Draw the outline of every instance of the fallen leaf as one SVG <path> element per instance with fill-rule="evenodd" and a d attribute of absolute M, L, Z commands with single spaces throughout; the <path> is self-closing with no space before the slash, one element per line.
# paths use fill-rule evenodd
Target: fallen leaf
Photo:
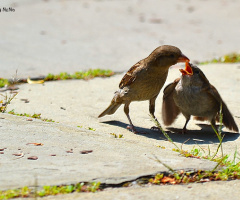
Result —
<path fill-rule="evenodd" d="M 1 148 L 0 151 L 4 151 L 5 148 Z"/>
<path fill-rule="evenodd" d="M 35 146 L 43 146 L 43 144 L 41 143 L 28 143 L 25 145 L 30 145 L 31 144 Z"/>
<path fill-rule="evenodd" d="M 56 154 L 52 154 L 49 156 L 56 156 Z"/>
<path fill-rule="evenodd" d="M 82 154 L 86 154 L 91 153 L 94 151 L 92 150 L 84 150 L 79 152 Z"/>
<path fill-rule="evenodd" d="M 0 152 L 0 154 L 4 154 L 4 152 Z"/>
<path fill-rule="evenodd" d="M 30 118 L 25 121 L 33 121 L 33 119 L 30 119 Z"/>
<path fill-rule="evenodd" d="M 71 149 L 69 150 L 65 151 L 68 153 L 73 153 L 73 149 Z"/>
<path fill-rule="evenodd" d="M 164 176 L 161 180 L 162 183 L 168 183 L 175 184 L 176 183 L 175 178 L 165 177 Z"/>
<path fill-rule="evenodd" d="M 18 156 L 22 156 L 24 154 L 22 153 L 15 153 L 11 155 Z"/>
<path fill-rule="evenodd" d="M 37 160 L 39 158 L 36 156 L 32 156 L 27 158 L 30 160 Z"/>

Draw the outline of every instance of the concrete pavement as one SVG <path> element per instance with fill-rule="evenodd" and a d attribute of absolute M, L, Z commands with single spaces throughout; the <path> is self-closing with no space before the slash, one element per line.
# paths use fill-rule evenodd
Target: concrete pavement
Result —
<path fill-rule="evenodd" d="M 37 76 L 52 73 L 66 72 L 70 73 L 91 68 L 102 68 L 120 72 L 128 69 L 139 60 L 147 56 L 158 46 L 164 44 L 169 44 L 177 46 L 192 60 L 203 61 L 235 51 L 239 52 L 240 34 L 239 26 L 240 22 L 240 2 L 233 0 L 196 1 L 192 0 L 173 0 L 169 1 L 159 0 L 123 0 L 119 1 L 115 0 L 36 0 L 1 0 L 0 8 L 7 7 L 14 8 L 15 12 L 0 12 L 0 46 L 0 66 L 1 72 L 0 77 L 10 78 L 15 75 L 17 68 L 19 77 Z"/>
<path fill-rule="evenodd" d="M 29 122 L 28 117 L 22 117 L 5 114 L 0 114 L 1 120 L 1 148 L 6 148 L 1 156 L 1 174 L 0 189 L 21 187 L 25 185 L 33 186 L 37 176 L 39 186 L 48 184 L 53 185 L 67 184 L 88 181 L 100 181 L 104 183 L 116 184 L 133 180 L 142 176 L 154 174 L 161 171 L 168 171 L 165 167 L 152 159 L 154 154 L 163 162 L 175 169 L 193 170 L 200 169 L 213 169 L 216 164 L 207 160 L 188 158 L 182 157 L 172 150 L 174 146 L 166 140 L 161 133 L 149 130 L 153 124 L 148 115 L 148 102 L 133 102 L 130 107 L 130 115 L 138 130 L 147 132 L 147 134 L 136 135 L 126 129 L 128 122 L 122 107 L 113 115 L 97 119 L 98 114 L 108 105 L 123 74 L 107 78 L 97 78 L 88 81 L 78 80 L 47 82 L 43 84 L 25 84 L 19 85 L 19 92 L 8 107 L 7 111 L 14 110 L 15 113 L 41 114 L 42 118 L 52 119 L 57 122 L 44 122 L 38 119 Z M 232 64 L 222 65 L 217 64 L 200 66 L 210 81 L 217 88 L 233 114 L 235 120 L 240 128 L 239 95 L 239 81 L 240 70 L 238 64 Z M 168 131 L 169 135 L 179 147 L 187 140 L 182 148 L 186 150 L 191 150 L 198 145 L 207 150 L 208 145 L 213 153 L 218 144 L 218 139 L 209 125 L 204 122 L 190 121 L 187 135 L 178 134 L 186 121 L 181 115 L 171 127 L 163 127 Z M 181 187 L 187 192 L 189 187 L 193 187 L 190 193 L 181 193 L 179 197 L 191 197 L 191 193 L 199 194 L 198 186 L 190 185 L 182 186 L 146 187 L 108 190 L 102 194 L 72 194 L 62 197 L 49 197 L 47 198 L 86 199 L 93 199 L 97 198 L 104 199 L 111 199 L 115 194 L 117 199 L 121 199 L 123 194 L 125 199 L 133 199 L 131 193 L 135 197 L 142 196 L 143 199 L 150 199 L 154 189 L 154 195 L 159 195 L 158 188 L 170 188 L 179 192 Z M 233 133 L 224 128 L 225 135 L 223 144 L 224 152 L 233 156 L 235 149 L 239 150 L 240 142 L 238 133 Z M 177 78 L 180 74 L 177 66 L 171 68 L 166 84 Z M 157 101 L 156 115 L 161 122 L 161 92 Z M 201 184 L 200 188 L 209 187 L 215 187 L 216 183 Z M 116 138 L 110 133 L 122 134 L 124 138 Z M 35 146 L 28 143 L 42 143 L 42 146 Z M 212 195 L 212 190 L 208 190 L 205 196 Z M 28 160 L 32 156 L 36 156 L 38 160 Z M 232 187 L 233 196 L 238 194 L 234 191 L 235 185 Z M 87 154 L 81 154 L 86 150 L 93 151 Z M 224 187 L 224 183 L 220 183 L 219 188 Z M 174 193 L 170 199 L 175 199 L 176 195 Z M 23 157 L 13 156 L 20 153 Z M 237 180 L 235 184 L 240 185 Z M 25 103 L 24 99 L 30 102 Z"/>
<path fill-rule="evenodd" d="M 202 61 L 231 52 L 239 52 L 240 34 L 238 27 L 240 22 L 240 3 L 236 1 L 203 1 L 185 0 L 181 1 L 133 0 L 129 1 L 83 0 L 79 1 L 53 0 L 2 0 L 0 4 L 0 46 L 0 77 L 11 78 L 18 68 L 18 77 L 38 76 L 65 71 L 70 73 L 91 68 L 111 69 L 116 72 L 126 71 L 135 63 L 146 56 L 159 45 L 168 44 L 177 46 L 193 61 Z M 7 111 L 14 109 L 15 113 L 41 114 L 42 118 L 52 119 L 57 122 L 46 122 L 36 119 L 29 121 L 29 117 L 20 117 L 7 114 L 0 114 L 0 149 L 4 149 L 0 155 L 0 190 L 10 189 L 25 186 L 34 186 L 36 177 L 39 185 L 69 184 L 84 181 L 98 181 L 115 184 L 135 179 L 144 175 L 154 174 L 160 171 L 168 171 L 162 165 L 152 159 L 154 155 L 174 169 L 213 169 L 215 163 L 209 161 L 182 157 L 171 149 L 175 147 L 167 141 L 162 134 L 149 130 L 153 124 L 148 115 L 148 102 L 133 102 L 130 107 L 130 115 L 137 129 L 149 134 L 135 135 L 126 129 L 128 122 L 122 107 L 113 115 L 98 119 L 97 116 L 108 106 L 123 74 L 107 78 L 97 78 L 89 81 L 77 80 L 49 82 L 39 85 L 24 84 L 19 86 L 19 93 L 8 107 Z M 212 182 L 200 184 L 157 186 L 149 186 L 141 187 L 136 185 L 128 188 L 110 188 L 105 191 L 93 194 L 88 193 L 63 195 L 43 198 L 44 199 L 194 199 L 239 199 L 239 180 L 224 182 Z M 215 64 L 200 66 L 212 84 L 217 88 L 233 115 L 240 128 L 240 83 L 240 64 Z M 189 132 L 185 135 L 178 134 L 185 123 L 185 118 L 181 116 L 171 127 L 163 127 L 179 147 L 185 142 L 182 149 L 189 150 L 199 146 L 207 150 L 209 145 L 212 152 L 217 148 L 218 140 L 209 125 L 203 122 L 190 121 L 188 126 Z M 232 156 L 236 149 L 239 153 L 239 134 L 231 132 L 224 128 L 224 153 Z M 176 66 L 171 69 L 165 85 L 181 75 Z M 156 115 L 161 123 L 161 92 L 157 100 Z M 115 138 L 112 134 L 122 134 L 124 138 Z M 3 11 L 3 7 L 15 9 L 9 12 Z M 42 143 L 41 147 L 28 143 Z M 33 156 L 38 159 L 34 160 L 27 159 Z M 91 151 L 85 155 L 81 151 Z"/>

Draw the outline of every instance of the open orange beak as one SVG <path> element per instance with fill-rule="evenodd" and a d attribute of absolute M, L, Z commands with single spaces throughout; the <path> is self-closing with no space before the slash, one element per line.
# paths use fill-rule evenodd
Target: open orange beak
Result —
<path fill-rule="evenodd" d="M 190 61 L 188 57 L 187 57 L 183 54 L 178 58 L 177 62 L 189 62 Z"/>
<path fill-rule="evenodd" d="M 191 66 L 189 62 L 186 62 L 185 65 L 185 69 L 179 69 L 183 76 L 184 75 L 193 75 L 193 71 Z"/>

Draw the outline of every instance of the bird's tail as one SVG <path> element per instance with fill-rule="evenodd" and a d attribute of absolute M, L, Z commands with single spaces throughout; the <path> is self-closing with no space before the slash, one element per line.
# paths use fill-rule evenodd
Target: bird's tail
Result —
<path fill-rule="evenodd" d="M 180 111 L 175 102 L 173 98 L 173 92 L 179 80 L 176 79 L 174 82 L 165 87 L 164 92 L 162 106 L 162 119 L 164 123 L 166 126 L 170 125 L 175 121 L 177 117 L 180 113 Z"/>
<path fill-rule="evenodd" d="M 115 95 L 112 100 L 110 104 L 98 117 L 98 118 L 102 117 L 106 115 L 110 115 L 115 113 L 117 109 L 121 106 L 122 102 L 119 101 L 120 97 L 119 99 L 119 92 L 116 92 Z"/>
<path fill-rule="evenodd" d="M 232 115 L 224 102 L 222 102 L 222 107 L 223 119 L 223 123 L 227 128 L 236 132 L 239 132 L 238 128 L 234 119 Z"/>

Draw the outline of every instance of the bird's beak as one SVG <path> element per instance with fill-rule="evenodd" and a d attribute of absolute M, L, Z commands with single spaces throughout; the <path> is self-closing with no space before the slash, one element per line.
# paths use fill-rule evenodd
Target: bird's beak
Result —
<path fill-rule="evenodd" d="M 186 62 L 185 65 L 185 69 L 179 69 L 183 76 L 184 75 L 191 75 L 189 76 L 193 75 L 193 71 L 191 66 L 189 62 Z"/>
<path fill-rule="evenodd" d="M 189 62 L 190 61 L 188 57 L 187 58 L 184 54 L 180 54 L 182 55 L 178 58 L 177 62 Z"/>

